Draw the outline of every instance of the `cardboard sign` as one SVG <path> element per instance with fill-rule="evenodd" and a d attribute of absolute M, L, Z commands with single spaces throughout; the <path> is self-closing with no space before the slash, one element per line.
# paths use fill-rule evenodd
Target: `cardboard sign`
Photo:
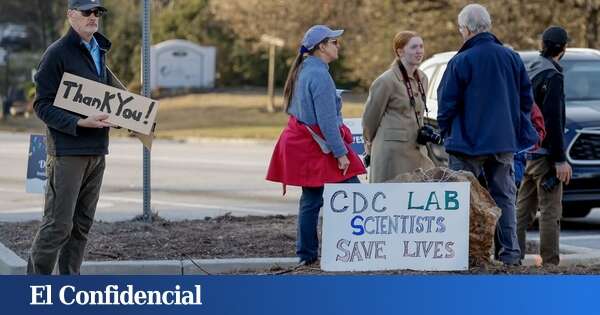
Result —
<path fill-rule="evenodd" d="M 321 269 L 328 271 L 360 271 L 405 269 L 420 270 L 468 270 L 470 186 L 468 182 L 437 182 L 433 183 L 338 184 L 326 184 L 324 192 Z"/>
<path fill-rule="evenodd" d="M 118 126 L 122 127 L 147 135 L 151 133 L 159 106 L 159 102 L 145 97 L 122 90 L 90 80 L 65 72 L 62 79 L 56 96 L 54 105 L 61 108 L 87 116 L 104 113 L 109 114 L 108 122 Z"/>
<path fill-rule="evenodd" d="M 351 146 L 354 151 L 359 155 L 363 155 L 365 152 L 364 145 L 364 141 L 362 131 L 362 118 L 349 118 L 343 120 L 344 124 L 349 128 L 352 134 L 353 140 Z"/>
<path fill-rule="evenodd" d="M 46 170 L 46 137 L 42 135 L 30 135 L 30 141 L 28 157 L 28 161 L 26 181 L 26 193 L 44 193 L 47 181 Z"/>

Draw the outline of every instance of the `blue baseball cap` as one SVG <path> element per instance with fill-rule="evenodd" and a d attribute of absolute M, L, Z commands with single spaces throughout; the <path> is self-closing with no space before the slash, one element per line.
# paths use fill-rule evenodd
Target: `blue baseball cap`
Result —
<path fill-rule="evenodd" d="M 106 11 L 106 7 L 102 6 L 101 0 L 69 0 L 68 3 L 68 8 L 70 9 L 83 10 L 89 10 L 95 8 L 99 8 L 102 10 Z"/>
<path fill-rule="evenodd" d="M 326 38 L 335 38 L 339 37 L 343 34 L 344 30 L 333 30 L 328 27 L 324 25 L 315 25 L 307 30 L 302 41 L 302 46 L 308 50 L 312 50 L 315 46 Z"/>

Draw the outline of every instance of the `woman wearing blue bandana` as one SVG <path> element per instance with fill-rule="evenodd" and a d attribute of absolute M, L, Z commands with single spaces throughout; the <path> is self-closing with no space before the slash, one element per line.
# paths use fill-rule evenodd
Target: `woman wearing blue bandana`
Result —
<path fill-rule="evenodd" d="M 350 130 L 343 124 L 341 112 L 341 98 L 337 95 L 335 84 L 329 72 L 329 63 L 338 59 L 339 39 L 344 30 L 333 30 L 323 25 L 315 25 L 305 33 L 298 55 L 289 73 L 284 90 L 284 109 L 290 116 L 288 123 L 281 135 L 272 156 L 267 176 L 268 180 L 284 184 L 284 194 L 286 185 L 302 186 L 302 192 L 299 207 L 297 244 L 297 254 L 303 264 L 314 263 L 318 257 L 318 244 L 317 227 L 319 211 L 323 204 L 323 187 L 325 183 L 359 183 L 357 175 L 367 173 L 360 159 L 350 148 L 352 137 Z"/>

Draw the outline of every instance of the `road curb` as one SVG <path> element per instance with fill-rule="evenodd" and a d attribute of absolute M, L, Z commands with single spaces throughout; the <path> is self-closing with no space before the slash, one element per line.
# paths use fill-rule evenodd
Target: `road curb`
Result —
<path fill-rule="evenodd" d="M 26 261 L 24 260 L 7 247 L 0 243 L 0 274 L 5 275 L 17 275 L 26 273 Z"/>
<path fill-rule="evenodd" d="M 182 273 L 185 275 L 198 275 L 215 274 L 234 273 L 258 271 L 266 271 L 274 269 L 287 268 L 298 265 L 300 259 L 293 257 L 284 257 L 282 258 L 246 258 L 224 259 L 208 259 L 188 261 L 183 261 L 183 266 Z"/>
<path fill-rule="evenodd" d="M 248 271 L 253 272 L 268 271 L 273 269 L 293 267 L 299 263 L 298 258 L 290 257 L 276 258 L 244 258 L 222 259 L 166 260 L 128 261 L 88 261 L 83 263 L 81 270 L 81 275 L 191 275 L 224 274 L 236 273 Z M 27 262 L 1 243 L 0 244 L 0 275 L 25 275 Z"/>
<path fill-rule="evenodd" d="M 124 261 L 88 261 L 83 263 L 80 274 L 87 275 L 191 275 L 224 274 L 267 271 L 277 269 L 292 267 L 298 265 L 298 258 L 292 257 L 277 257 L 273 258 L 252 258 L 172 260 Z M 561 244 L 561 250 L 566 253 L 561 255 L 560 266 L 589 265 L 600 264 L 600 250 L 579 247 Z M 0 243 L 0 275 L 25 275 L 27 262 L 1 243 Z M 535 266 L 540 256 L 527 254 L 522 265 L 529 266 Z"/>
<path fill-rule="evenodd" d="M 591 265 L 600 263 L 600 250 L 598 250 L 582 247 L 574 246 L 570 245 L 560 244 L 560 250 L 565 254 L 560 254 L 560 261 L 559 266 Z M 524 266 L 534 266 L 540 262 L 541 258 L 537 255 L 531 254 L 527 254 L 525 258 L 522 262 Z"/>

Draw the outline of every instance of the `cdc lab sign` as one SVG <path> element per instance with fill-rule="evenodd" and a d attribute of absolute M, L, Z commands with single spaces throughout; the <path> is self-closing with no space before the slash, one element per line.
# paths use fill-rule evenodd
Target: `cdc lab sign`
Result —
<path fill-rule="evenodd" d="M 353 140 L 351 146 L 354 151 L 359 155 L 364 155 L 365 151 L 364 148 L 364 144 L 362 130 L 362 118 L 350 118 L 348 119 L 344 119 L 344 123 L 350 130 L 352 134 Z"/>
<path fill-rule="evenodd" d="M 44 193 L 47 181 L 46 170 L 46 137 L 42 135 L 31 135 L 30 138 L 26 183 L 26 192 L 31 193 Z"/>
<path fill-rule="evenodd" d="M 364 271 L 405 269 L 435 271 L 468 270 L 470 185 L 468 182 L 429 182 L 425 183 L 340 184 L 326 184 L 324 192 L 321 268 L 326 271 Z"/>

